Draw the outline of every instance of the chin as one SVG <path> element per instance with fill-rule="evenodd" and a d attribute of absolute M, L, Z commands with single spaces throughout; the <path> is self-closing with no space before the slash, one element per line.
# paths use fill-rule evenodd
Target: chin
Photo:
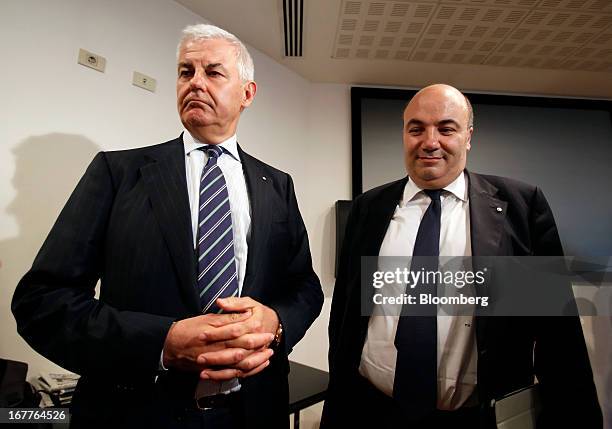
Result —
<path fill-rule="evenodd" d="M 417 169 L 418 173 L 418 177 L 425 181 L 432 181 L 439 180 L 443 178 L 445 174 L 444 172 L 440 172 L 437 167 L 430 167 L 428 168 L 421 168 Z"/>
<path fill-rule="evenodd" d="M 411 176 L 413 181 L 418 185 L 423 188 L 428 189 L 435 189 L 444 187 L 446 185 L 445 181 L 447 176 L 442 172 L 433 171 L 430 169 L 425 170 L 423 169 L 416 169 L 414 176 Z"/>
<path fill-rule="evenodd" d="M 187 114 L 182 121 L 186 126 L 197 127 L 201 127 L 206 126 L 211 124 L 210 120 L 201 115 L 199 115 Z"/>

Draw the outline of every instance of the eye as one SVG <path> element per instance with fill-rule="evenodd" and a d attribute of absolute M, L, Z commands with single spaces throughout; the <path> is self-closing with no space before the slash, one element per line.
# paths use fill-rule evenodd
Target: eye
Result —
<path fill-rule="evenodd" d="M 221 76 L 223 75 L 219 72 L 215 70 L 211 70 L 207 72 L 207 75 L 210 76 Z"/>
<path fill-rule="evenodd" d="M 439 129 L 439 130 L 442 135 L 450 135 L 454 133 L 455 131 L 453 128 L 449 127 L 443 127 Z"/>
<path fill-rule="evenodd" d="M 179 72 L 179 77 L 188 77 L 192 75 L 193 74 L 192 70 L 188 69 L 180 69 Z"/>
<path fill-rule="evenodd" d="M 411 127 L 408 129 L 408 133 L 411 135 L 418 135 L 422 133 L 423 131 L 424 130 L 420 127 Z"/>

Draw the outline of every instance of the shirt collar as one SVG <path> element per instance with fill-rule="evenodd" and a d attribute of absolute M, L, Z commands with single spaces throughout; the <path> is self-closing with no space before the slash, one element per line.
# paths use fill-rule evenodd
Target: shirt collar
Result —
<path fill-rule="evenodd" d="M 222 148 L 224 152 L 230 155 L 238 161 L 240 162 L 239 152 L 237 146 L 237 137 L 235 133 L 231 137 L 217 145 Z M 184 146 L 185 155 L 187 155 L 192 151 L 198 149 L 208 144 L 199 141 L 194 137 L 185 129 L 182 135 Z"/>
<path fill-rule="evenodd" d="M 452 193 L 455 197 L 465 202 L 468 200 L 467 189 L 466 185 L 465 172 L 462 172 L 455 180 L 445 187 L 443 189 L 448 192 Z M 409 179 L 406 184 L 400 206 L 403 207 L 410 201 L 414 199 L 416 195 L 424 189 L 417 186 L 413 181 Z"/>

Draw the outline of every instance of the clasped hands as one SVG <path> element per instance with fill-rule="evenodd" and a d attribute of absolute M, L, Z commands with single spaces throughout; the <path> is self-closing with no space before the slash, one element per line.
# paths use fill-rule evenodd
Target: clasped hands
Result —
<path fill-rule="evenodd" d="M 273 340 L 279 325 L 278 316 L 274 310 L 248 297 L 231 297 L 216 300 L 217 305 L 225 312 L 221 314 L 206 314 L 178 321 L 173 324 L 168 333 L 163 347 L 163 365 L 168 368 L 172 367 L 186 371 L 196 371 L 200 373 L 200 378 L 221 381 L 228 380 L 238 377 L 244 378 L 258 373 L 268 366 L 273 351 L 269 346 Z"/>

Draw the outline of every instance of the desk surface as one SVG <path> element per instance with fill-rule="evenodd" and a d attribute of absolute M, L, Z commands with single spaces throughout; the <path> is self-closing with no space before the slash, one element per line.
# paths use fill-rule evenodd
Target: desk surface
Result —
<path fill-rule="evenodd" d="M 329 373 L 309 366 L 290 361 L 289 386 L 289 394 L 290 398 L 289 405 L 289 413 L 291 414 L 313 405 L 325 399 L 329 378 Z"/>

